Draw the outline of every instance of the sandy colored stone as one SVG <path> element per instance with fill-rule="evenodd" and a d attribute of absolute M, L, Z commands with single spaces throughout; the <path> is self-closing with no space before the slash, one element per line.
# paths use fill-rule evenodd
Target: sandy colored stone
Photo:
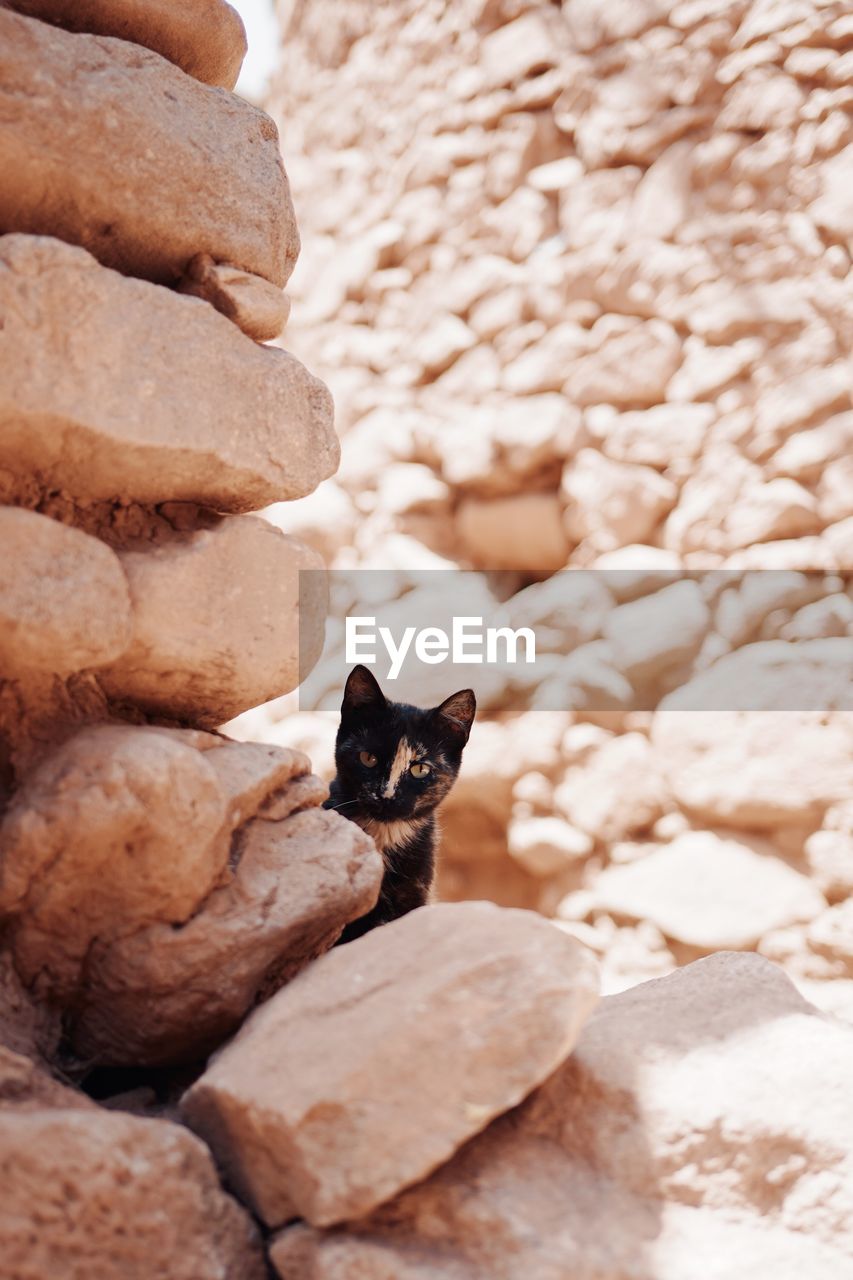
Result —
<path fill-rule="evenodd" d="M 507 832 L 508 852 L 513 859 L 533 875 L 548 876 L 561 872 L 581 862 L 592 852 L 593 842 L 587 833 L 555 816 L 527 816 L 513 818 Z"/>
<path fill-rule="evenodd" d="M 620 606 L 608 614 L 604 626 L 604 633 L 611 646 L 614 663 L 633 683 L 641 685 L 656 681 L 693 660 L 698 653 L 712 620 L 699 583 L 690 579 L 683 579 Z"/>
<path fill-rule="evenodd" d="M 606 741 L 581 762 L 568 770 L 555 792 L 554 801 L 556 809 L 572 824 L 589 835 L 608 844 L 647 831 L 671 804 L 667 786 L 654 752 L 645 736 L 637 732 L 622 733 Z"/>
<path fill-rule="evenodd" d="M 66 32 L 4 9 L 0 10 L 0 161 L 4 170 L 17 176 L 0 195 L 0 225 L 4 231 L 50 234 L 85 247 L 107 266 L 162 282 L 178 281 L 194 254 L 205 253 L 283 286 L 295 264 L 299 243 L 287 181 L 279 154 L 277 129 L 269 117 L 236 96 L 201 84 L 156 54 L 125 42 Z M 116 164 L 121 168 L 121 182 L 115 180 Z"/>
<path fill-rule="evenodd" d="M 299 1224 L 278 1235 L 271 1254 L 282 1278 L 306 1273 L 318 1280 L 338 1280 L 357 1274 L 365 1279 L 428 1280 L 437 1273 L 458 1280 L 515 1280 L 519 1276 L 676 1280 L 707 1278 L 709 1257 L 717 1274 L 836 1280 L 850 1258 L 851 1147 L 847 1065 L 853 1046 L 853 1029 L 816 1012 L 775 965 L 755 956 L 722 953 L 602 1001 L 567 1062 L 516 1111 L 494 1123 L 426 1181 L 347 1230 L 321 1232 Z"/>
<path fill-rule="evenodd" d="M 114 552 L 96 538 L 28 510 L 0 506 L 0 541 L 4 553 L 0 562 L 0 650 L 6 671 L 59 674 L 77 671 L 109 662 L 126 648 L 130 634 L 130 599 L 122 568 Z"/>
<path fill-rule="evenodd" d="M 775 850 L 768 842 L 742 834 L 722 837 L 710 831 L 690 832 L 631 864 L 607 868 L 595 882 L 594 895 L 600 909 L 632 919 L 653 921 L 668 938 L 706 951 L 753 948 L 764 933 L 812 918 L 826 903 L 811 881 L 774 855 Z"/>
<path fill-rule="evenodd" d="M 96 1109 L 53 1109 L 5 1111 L 0 1122 L 0 1251 L 4 1275 L 15 1280 L 40 1280 L 61 1276 L 66 1280 L 148 1280 L 158 1274 L 177 1280 L 262 1280 L 266 1272 L 258 1234 L 250 1218 L 221 1188 L 209 1154 L 203 1144 L 177 1125 Z"/>
<path fill-rule="evenodd" d="M 267 280 L 224 263 L 215 263 L 209 255 L 200 254 L 191 260 L 180 286 L 181 292 L 202 298 L 233 322 L 250 337 L 258 341 L 266 341 L 278 337 L 284 329 L 291 305 L 282 290 Z"/>
<path fill-rule="evenodd" d="M 10 236 L 0 239 L 0 383 L 0 464 L 19 476 L 33 476 L 39 485 L 85 498 L 144 502 L 195 501 L 219 510 L 251 510 L 269 502 L 305 495 L 334 470 L 338 457 L 330 397 L 324 386 L 287 353 L 255 344 L 206 304 L 100 267 L 88 253 L 50 238 Z"/>
<path fill-rule="evenodd" d="M 569 544 L 562 525 L 559 501 L 554 493 L 520 493 L 511 497 L 490 500 L 468 499 L 462 503 L 457 514 L 457 525 L 463 550 L 476 566 L 487 569 L 518 568 L 537 570 L 555 570 L 564 566 L 568 557 Z"/>
<path fill-rule="evenodd" d="M 79 733 L 41 764 L 18 790 L 0 828 L 0 903 L 17 972 L 34 997 L 64 1008 L 66 1036 L 84 1046 L 90 1059 L 114 1062 L 194 1060 L 232 1030 L 265 986 L 274 987 L 333 941 L 346 922 L 372 907 L 381 877 L 380 858 L 360 829 L 333 814 L 310 814 L 328 794 L 301 753 L 186 731 L 104 724 Z"/>
<path fill-rule="evenodd" d="M 585 539 L 596 552 L 607 552 L 630 543 L 647 541 L 676 500 L 677 492 L 672 482 L 650 467 L 614 461 L 592 448 L 583 448 L 565 467 L 562 480 L 562 493 L 565 505 L 564 522 L 569 536 L 575 543 Z"/>
<path fill-rule="evenodd" d="M 816 827 L 830 806 L 849 796 L 853 784 L 853 725 L 848 714 L 826 717 L 817 712 L 770 710 L 757 714 L 743 711 L 700 709 L 691 699 L 684 704 L 691 714 L 667 702 L 667 709 L 655 715 L 651 740 L 676 800 L 691 814 L 712 824 L 767 829 L 798 822 Z M 671 697 L 682 699 L 686 687 Z"/>
<path fill-rule="evenodd" d="M 184 1098 L 184 1113 L 189 1123 L 210 1142 L 230 1181 L 269 1225 L 278 1225 L 297 1213 L 320 1225 L 360 1216 L 433 1170 L 494 1117 L 518 1103 L 568 1055 L 597 997 L 596 964 L 591 954 L 534 914 L 502 911 L 491 904 L 471 903 L 425 907 L 326 956 L 256 1013 L 235 1041 L 221 1053 Z"/>
<path fill-rule="evenodd" d="M 322 647 L 326 607 L 326 587 L 321 557 L 298 541 L 285 537 L 266 521 L 247 516 L 227 518 L 215 527 L 188 534 L 149 550 L 121 552 L 119 558 L 129 586 L 132 609 L 132 639 L 119 658 L 97 675 L 101 685 L 113 699 L 200 726 L 214 727 L 251 707 L 291 691 L 300 681 L 300 644 L 303 679 Z M 312 571 L 310 578 L 300 578 L 302 571 Z"/>
<path fill-rule="evenodd" d="M 198 80 L 229 89 L 234 89 L 247 49 L 246 34 L 238 12 L 223 0 L 197 0 L 176 5 L 166 0 L 80 0 L 13 0 L 10 8 L 72 31 L 115 37 L 152 49 Z"/>
<path fill-rule="evenodd" d="M 257 1001 L 266 997 L 334 943 L 345 923 L 368 912 L 376 902 L 383 869 L 380 857 L 359 827 L 317 806 L 326 795 L 326 786 L 311 776 L 294 780 L 238 834 L 239 860 L 230 882 L 213 891 L 194 915 L 178 927 L 162 921 L 92 949 L 88 986 L 73 1025 L 73 1047 L 82 1057 L 115 1064 L 156 1064 L 196 1060 L 226 1040 Z"/>

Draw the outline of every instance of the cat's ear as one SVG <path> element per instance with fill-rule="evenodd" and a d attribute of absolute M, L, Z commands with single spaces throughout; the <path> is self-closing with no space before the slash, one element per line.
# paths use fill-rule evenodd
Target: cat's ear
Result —
<path fill-rule="evenodd" d="M 341 710 L 344 717 L 369 710 L 378 710 L 386 706 L 386 700 L 378 683 L 372 673 L 364 665 L 356 665 L 349 674 L 345 687 Z"/>
<path fill-rule="evenodd" d="M 437 727 L 458 747 L 463 747 L 467 742 L 476 712 L 476 700 L 472 689 L 466 689 L 453 694 L 432 711 L 432 718 Z"/>

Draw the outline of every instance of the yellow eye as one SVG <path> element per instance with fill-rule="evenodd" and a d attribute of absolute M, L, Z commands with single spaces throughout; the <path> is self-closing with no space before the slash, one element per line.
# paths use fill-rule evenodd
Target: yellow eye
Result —
<path fill-rule="evenodd" d="M 372 769 L 377 763 L 377 757 L 369 751 L 364 750 L 359 753 L 359 761 L 365 766 Z"/>
<path fill-rule="evenodd" d="M 415 762 L 410 767 L 410 772 L 412 776 L 418 779 L 422 779 L 429 775 L 431 770 L 430 765 L 424 762 Z"/>

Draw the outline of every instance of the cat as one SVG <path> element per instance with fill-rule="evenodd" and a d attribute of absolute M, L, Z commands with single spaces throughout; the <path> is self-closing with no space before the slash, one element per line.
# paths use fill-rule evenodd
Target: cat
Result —
<path fill-rule="evenodd" d="M 337 810 L 372 836 L 385 867 L 378 903 L 369 913 L 347 925 L 338 941 L 343 944 L 428 902 L 434 876 L 438 833 L 435 811 L 456 780 L 476 710 L 475 694 L 469 689 L 456 692 L 434 708 L 426 709 L 387 700 L 371 671 L 359 664 L 351 671 L 345 687 L 335 747 L 336 773 L 325 808 Z"/>

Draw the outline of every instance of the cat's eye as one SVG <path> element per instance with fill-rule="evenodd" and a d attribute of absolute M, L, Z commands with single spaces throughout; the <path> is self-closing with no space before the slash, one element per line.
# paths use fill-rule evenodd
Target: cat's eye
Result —
<path fill-rule="evenodd" d="M 377 756 L 366 750 L 359 751 L 359 760 L 365 767 L 372 768 L 376 766 L 377 762 Z"/>
<path fill-rule="evenodd" d="M 418 779 L 422 779 L 428 776 L 431 771 L 430 765 L 424 762 L 415 762 L 410 767 L 410 772 L 412 776 Z"/>

